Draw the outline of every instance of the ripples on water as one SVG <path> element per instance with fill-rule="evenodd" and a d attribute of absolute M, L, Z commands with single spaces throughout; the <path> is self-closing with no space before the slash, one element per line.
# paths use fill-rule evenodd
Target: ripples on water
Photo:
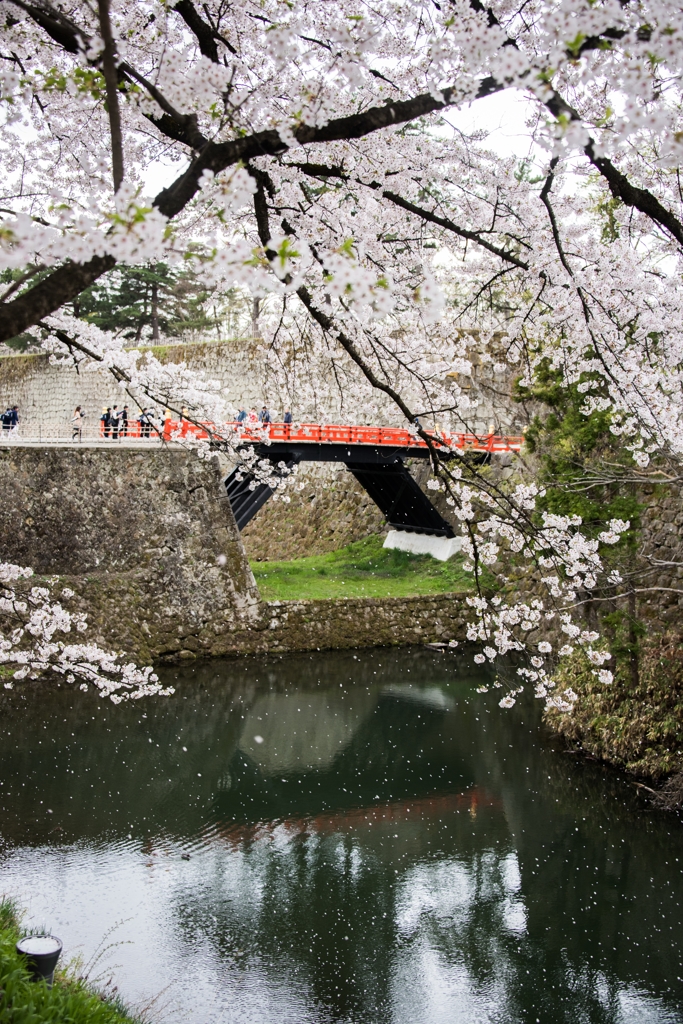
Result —
<path fill-rule="evenodd" d="M 467 659 L 420 650 L 378 650 L 204 664 L 171 673 L 179 690 L 173 698 L 117 707 L 71 689 L 12 695 L 0 718 L 0 890 L 16 896 L 33 924 L 46 924 L 65 941 L 65 954 L 90 957 L 114 925 L 102 963 L 104 980 L 113 973 L 127 1001 L 141 1006 L 157 995 L 154 1009 L 165 1021 L 300 1024 L 528 1024 L 658 1024 L 683 1021 L 681 906 L 682 831 L 678 818 L 644 811 L 628 781 L 596 766 L 577 762 L 542 732 L 534 705 L 502 712 L 492 694 L 475 694 L 483 676 Z"/>

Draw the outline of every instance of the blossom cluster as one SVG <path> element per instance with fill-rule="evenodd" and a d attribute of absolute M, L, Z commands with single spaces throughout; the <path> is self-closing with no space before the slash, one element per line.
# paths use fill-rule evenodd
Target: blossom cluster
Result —
<path fill-rule="evenodd" d="M 33 576 L 32 569 L 9 563 L 0 563 L 0 662 L 5 678 L 4 689 L 12 690 L 16 681 L 54 676 L 72 684 L 78 682 L 83 691 L 93 686 L 103 698 L 108 698 L 115 704 L 148 696 L 169 696 L 175 691 L 172 687 L 163 687 L 151 666 L 140 668 L 114 653 L 87 642 L 66 642 L 60 637 L 73 633 L 82 634 L 87 630 L 86 615 L 68 610 L 63 604 L 74 598 L 74 591 L 64 586 L 58 599 L 51 591 L 58 581 L 55 577 L 45 585 L 23 588 L 18 594 L 14 585 Z"/>

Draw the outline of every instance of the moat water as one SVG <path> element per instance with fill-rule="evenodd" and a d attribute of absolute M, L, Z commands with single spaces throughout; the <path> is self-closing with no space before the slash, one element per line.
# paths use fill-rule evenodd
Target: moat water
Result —
<path fill-rule="evenodd" d="M 203 664 L 174 671 L 176 696 L 117 707 L 68 687 L 12 696 L 0 719 L 0 891 L 16 898 L 29 925 L 47 926 L 64 941 L 66 958 L 79 956 L 104 983 L 112 977 L 125 1000 L 160 1022 L 298 1024 L 602 1024 L 683 1022 L 683 828 L 679 818 L 648 810 L 630 781 L 595 764 L 577 761 L 544 731 L 536 704 L 500 710 L 495 692 L 475 693 L 484 677 L 468 658 L 423 650 L 377 650 Z"/>

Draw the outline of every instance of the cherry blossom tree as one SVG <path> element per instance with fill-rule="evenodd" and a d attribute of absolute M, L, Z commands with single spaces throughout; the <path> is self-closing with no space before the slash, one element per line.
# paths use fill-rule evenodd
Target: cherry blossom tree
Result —
<path fill-rule="evenodd" d="M 641 470 L 655 457 L 679 460 L 683 451 L 681 387 L 681 257 L 683 217 L 680 177 L 683 11 L 670 0 L 527 0 L 523 2 L 352 0 L 123 2 L 119 0 L 3 0 L 0 85 L 4 114 L 0 267 L 16 273 L 0 300 L 0 342 L 30 330 L 60 356 L 107 366 L 126 388 L 219 424 L 226 414 L 218 389 L 180 369 L 174 373 L 69 315 L 80 292 L 118 264 L 188 262 L 209 288 L 247 287 L 257 300 L 270 295 L 283 310 L 266 339 L 273 359 L 306 339 L 296 387 L 336 388 L 368 409 L 379 409 L 376 395 L 412 426 L 427 415 L 462 429 L 472 424 L 470 395 L 448 373 L 469 374 L 474 361 L 488 361 L 503 381 L 516 374 L 529 389 L 541 363 L 585 395 L 585 411 L 610 410 L 612 430 Z M 583 536 L 578 518 L 538 514 L 533 483 L 502 487 L 464 459 L 442 460 L 435 442 L 418 426 L 431 448 L 434 471 L 462 530 L 475 581 L 510 553 L 535 567 L 548 596 L 526 605 L 489 599 L 479 586 L 471 638 L 484 642 L 484 659 L 524 648 L 544 616 L 564 615 L 579 589 L 591 591 L 605 575 L 596 540 Z M 465 135 L 451 123 L 456 112 L 510 89 L 526 98 L 534 165 L 491 153 L 480 133 Z M 545 670 L 547 640 L 539 642 L 526 673 L 541 694 L 566 705 L 572 696 L 553 697 Z M 561 626 L 610 682 L 593 634 L 565 618 Z M 150 199 L 144 183 L 164 168 L 170 182 Z M 615 545 L 628 525 L 615 519 L 601 541 Z"/>

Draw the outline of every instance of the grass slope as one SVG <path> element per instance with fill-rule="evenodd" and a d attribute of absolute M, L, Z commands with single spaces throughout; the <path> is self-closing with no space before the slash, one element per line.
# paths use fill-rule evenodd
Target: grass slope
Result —
<path fill-rule="evenodd" d="M 58 970 L 53 988 L 49 990 L 44 982 L 31 982 L 22 958 L 16 953 L 15 946 L 22 934 L 15 908 L 11 901 L 0 897 L 0 1021 L 4 1024 L 141 1024 L 136 1018 L 130 1016 L 122 1005 L 99 994 L 82 981 Z"/>
<path fill-rule="evenodd" d="M 331 553 L 287 561 L 253 562 L 252 569 L 262 597 L 266 600 L 320 599 L 346 597 L 395 597 L 449 593 L 472 589 L 472 576 L 462 569 L 462 560 L 458 555 L 444 563 L 426 555 L 415 555 L 383 548 L 383 536 L 371 536 Z"/>

